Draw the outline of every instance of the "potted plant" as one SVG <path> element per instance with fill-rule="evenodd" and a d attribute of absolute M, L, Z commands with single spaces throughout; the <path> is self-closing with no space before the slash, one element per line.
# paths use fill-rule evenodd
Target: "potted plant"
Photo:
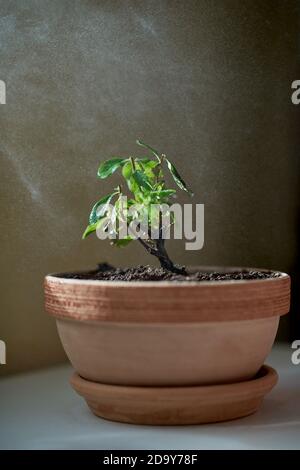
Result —
<path fill-rule="evenodd" d="M 124 422 L 151 424 L 183 424 L 221 421 L 251 414 L 258 409 L 264 396 L 276 384 L 277 374 L 273 369 L 263 364 L 272 347 L 277 331 L 280 315 L 288 314 L 290 301 L 290 279 L 287 274 L 268 270 L 237 268 L 187 268 L 176 264 L 170 259 L 165 246 L 166 233 L 174 220 L 167 211 L 163 214 L 161 207 L 168 207 L 177 190 L 166 186 L 165 170 L 169 171 L 178 188 L 192 194 L 171 161 L 167 157 L 141 141 L 136 142 L 147 150 L 145 157 L 114 158 L 101 163 L 97 174 L 101 180 L 120 170 L 127 189 L 120 185 L 93 206 L 83 238 L 94 232 L 102 239 L 109 235 L 113 245 L 121 247 L 136 240 L 160 262 L 160 268 L 144 267 L 121 269 L 102 263 L 94 271 L 48 275 L 45 279 L 45 303 L 48 313 L 56 318 L 58 330 L 64 348 L 76 372 L 70 381 L 78 393 L 84 396 L 92 411 L 98 416 Z M 169 223 L 164 223 L 163 217 L 167 213 Z"/>

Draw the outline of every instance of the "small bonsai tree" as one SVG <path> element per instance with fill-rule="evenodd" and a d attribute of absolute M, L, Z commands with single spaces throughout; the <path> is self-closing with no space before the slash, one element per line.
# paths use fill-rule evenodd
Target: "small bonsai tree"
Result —
<path fill-rule="evenodd" d="M 89 217 L 89 224 L 83 234 L 83 239 L 99 229 L 107 233 L 113 245 L 121 247 L 125 246 L 136 238 L 150 254 L 158 258 L 161 267 L 176 273 L 185 273 L 185 269 L 174 264 L 166 251 L 165 244 L 164 230 L 170 227 L 174 222 L 174 215 L 169 213 L 170 221 L 169 227 L 165 227 L 163 222 L 161 209 L 163 205 L 168 207 L 177 190 L 167 188 L 164 176 L 164 168 L 168 169 L 174 181 L 179 188 L 192 196 L 192 192 L 187 187 L 174 165 L 164 154 L 160 154 L 153 148 L 137 139 L 136 143 L 147 150 L 150 155 L 143 157 L 113 158 L 100 164 L 97 176 L 103 180 L 111 175 L 120 168 L 130 195 L 129 199 L 121 184 L 94 204 Z M 140 230 L 138 235 L 132 235 L 132 229 L 134 225 Z M 121 229 L 127 227 L 127 236 L 121 236 Z"/>

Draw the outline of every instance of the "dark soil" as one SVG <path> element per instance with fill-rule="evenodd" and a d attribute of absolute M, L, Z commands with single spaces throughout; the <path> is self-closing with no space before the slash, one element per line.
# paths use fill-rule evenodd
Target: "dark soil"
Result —
<path fill-rule="evenodd" d="M 99 280 L 116 281 L 191 281 L 195 282 L 208 281 L 239 280 L 255 280 L 280 277 L 279 273 L 269 271 L 262 272 L 251 270 L 236 271 L 228 273 L 216 272 L 201 272 L 189 273 L 186 275 L 172 273 L 162 268 L 158 268 L 147 265 L 130 268 L 116 268 L 106 263 L 102 263 L 98 265 L 98 269 L 92 271 L 73 273 L 67 273 L 56 275 L 59 277 L 74 279 Z"/>

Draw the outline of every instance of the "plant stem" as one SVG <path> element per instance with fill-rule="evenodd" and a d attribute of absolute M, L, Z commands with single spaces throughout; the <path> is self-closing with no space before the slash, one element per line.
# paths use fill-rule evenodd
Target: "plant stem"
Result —
<path fill-rule="evenodd" d="M 137 238 L 137 239 L 147 251 L 149 253 L 154 256 L 158 258 L 159 261 L 162 268 L 174 273 L 178 274 L 187 275 L 186 269 L 182 266 L 175 265 L 170 258 L 165 247 L 165 240 L 163 237 L 163 232 L 162 215 L 160 211 L 159 216 L 159 238 L 155 240 L 151 239 L 151 229 L 148 233 L 149 239 Z"/>
<path fill-rule="evenodd" d="M 139 241 L 148 252 L 152 255 L 158 258 L 160 263 L 161 267 L 171 272 L 178 274 L 187 274 L 185 268 L 180 266 L 176 266 L 169 257 L 169 256 L 164 245 L 164 240 L 162 239 L 156 240 L 155 247 L 154 247 L 147 241 L 138 237 Z"/>
<path fill-rule="evenodd" d="M 133 157 L 130 157 L 130 160 L 133 172 L 135 172 L 136 171 L 135 162 Z"/>

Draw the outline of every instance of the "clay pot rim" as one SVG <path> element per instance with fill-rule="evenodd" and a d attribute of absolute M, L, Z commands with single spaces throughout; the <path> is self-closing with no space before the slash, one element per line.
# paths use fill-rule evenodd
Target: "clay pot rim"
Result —
<path fill-rule="evenodd" d="M 188 281 L 111 281 L 61 278 L 54 275 L 48 275 L 45 279 L 45 306 L 48 313 L 57 318 L 70 318 L 81 321 L 101 321 L 151 323 L 161 322 L 174 323 L 249 320 L 287 314 L 290 306 L 290 275 L 275 271 L 279 277 L 264 279 L 213 281 L 194 282 Z M 211 270 L 216 268 L 194 267 L 193 269 Z M 246 268 L 222 268 L 227 271 Z M 270 270 L 256 269 L 261 272 Z"/>
<path fill-rule="evenodd" d="M 45 281 L 48 281 L 67 284 L 99 286 L 136 288 L 139 287 L 159 287 L 163 288 L 172 286 L 177 287 L 181 286 L 188 287 L 188 286 L 193 287 L 198 286 L 199 288 L 204 287 L 228 286 L 237 285 L 243 285 L 251 283 L 251 285 L 273 282 L 278 282 L 290 278 L 289 274 L 280 271 L 263 268 L 235 267 L 201 266 L 188 266 L 188 270 L 202 270 L 206 272 L 218 271 L 223 272 L 229 272 L 246 270 L 247 271 L 254 271 L 272 273 L 278 274 L 278 277 L 274 277 L 263 279 L 224 280 L 216 281 L 167 281 L 123 281 L 111 280 L 76 279 L 61 277 L 61 276 L 68 273 L 51 273 L 45 276 Z M 87 271 L 77 271 L 78 273 Z"/>

